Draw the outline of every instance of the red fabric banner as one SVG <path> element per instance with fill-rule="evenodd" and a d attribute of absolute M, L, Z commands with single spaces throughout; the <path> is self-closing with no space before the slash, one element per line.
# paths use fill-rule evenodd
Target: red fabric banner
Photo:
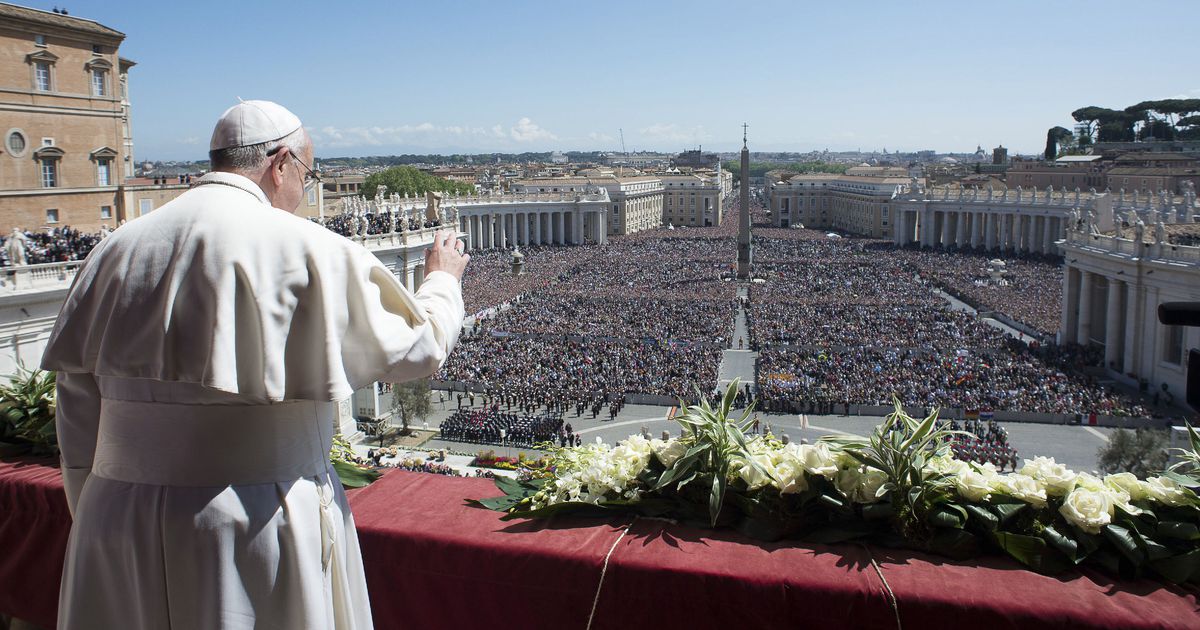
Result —
<path fill-rule="evenodd" d="M 559 518 L 542 521 L 500 521 L 501 514 L 468 506 L 463 498 L 498 495 L 491 481 L 392 471 L 373 485 L 349 494 L 359 530 L 376 628 L 476 628 L 500 622 L 528 627 L 586 628 L 640 628 L 821 627 L 895 628 L 898 622 L 908 628 L 1200 628 L 1199 591 L 1147 581 L 1116 581 L 1093 571 L 1050 577 L 1030 572 L 1001 557 L 968 564 L 912 552 L 849 544 L 832 546 L 752 542 L 732 532 L 696 529 L 657 520 L 620 518 L 606 520 Z M 0 461 L 0 611 L 53 628 L 62 561 L 70 522 L 57 469 L 42 463 Z"/>

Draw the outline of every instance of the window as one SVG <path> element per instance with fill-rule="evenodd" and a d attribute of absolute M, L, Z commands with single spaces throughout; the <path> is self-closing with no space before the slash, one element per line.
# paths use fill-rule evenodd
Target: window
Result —
<path fill-rule="evenodd" d="M 99 159 L 97 162 L 97 186 L 109 186 L 111 181 L 111 169 L 112 161 L 109 159 Z"/>
<path fill-rule="evenodd" d="M 59 219 L 58 209 L 46 209 L 46 223 L 58 223 Z"/>
<path fill-rule="evenodd" d="M 145 215 L 153 211 L 154 207 L 153 200 L 151 199 L 139 199 L 139 216 Z"/>
<path fill-rule="evenodd" d="M 92 50 L 93 54 L 103 54 L 103 49 L 101 45 L 99 44 L 93 44 L 92 46 Z"/>
<path fill-rule="evenodd" d="M 112 219 L 112 206 L 101 206 L 100 211 L 100 219 Z"/>
<path fill-rule="evenodd" d="M 317 191 L 315 186 L 308 191 L 308 206 L 317 206 Z"/>
<path fill-rule="evenodd" d="M 13 155 L 19 157 L 24 154 L 27 144 L 24 135 L 18 130 L 13 130 L 8 134 L 7 143 L 7 150 Z"/>
<path fill-rule="evenodd" d="M 50 64 L 47 62 L 35 62 L 35 73 L 36 89 L 42 91 L 51 91 L 51 83 Z"/>
<path fill-rule="evenodd" d="M 1168 363 L 1176 365 L 1182 365 L 1183 359 L 1183 327 L 1179 326 L 1165 326 L 1163 360 Z"/>
<path fill-rule="evenodd" d="M 35 45 L 43 47 L 46 46 L 46 40 L 44 35 L 38 34 L 34 36 Z"/>
<path fill-rule="evenodd" d="M 42 187 L 49 188 L 57 187 L 58 183 L 57 174 L 57 159 L 45 158 L 41 160 Z"/>
<path fill-rule="evenodd" d="M 92 69 L 92 90 L 93 96 L 106 96 L 106 71 L 99 69 Z"/>

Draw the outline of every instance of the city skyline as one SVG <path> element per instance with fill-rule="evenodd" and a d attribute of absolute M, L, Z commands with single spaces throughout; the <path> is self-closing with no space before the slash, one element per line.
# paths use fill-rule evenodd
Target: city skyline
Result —
<path fill-rule="evenodd" d="M 1155 20 L 1152 33 L 1118 17 L 1127 5 L 1116 2 L 1088 3 L 1086 15 L 1079 7 L 1016 2 L 1000 13 L 989 8 L 939 2 L 919 7 L 860 3 L 851 9 L 764 2 L 745 7 L 707 2 L 562 7 L 534 2 L 502 7 L 484 4 L 397 6 L 367 1 L 339 14 L 316 2 L 173 6 L 168 13 L 147 2 L 112 4 L 85 0 L 67 6 L 72 16 L 94 20 L 127 34 L 120 54 L 138 63 L 129 78 L 137 159 L 204 160 L 212 121 L 238 97 L 274 99 L 295 111 L 307 125 L 321 157 L 430 153 L 621 150 L 620 132 L 628 149 L 673 152 L 702 146 L 708 151 L 731 152 L 740 148 L 740 124 L 748 120 L 754 151 L 866 150 L 964 152 L 1004 145 L 1014 153 L 1040 153 L 1048 127 L 1071 124 L 1070 111 L 1087 105 L 1120 108 L 1145 100 L 1200 97 L 1200 81 L 1189 66 L 1200 54 L 1182 19 Z M 1177 16 L 1188 5 L 1178 0 L 1144 4 L 1139 15 Z M 24 2 L 28 6 L 50 11 L 54 2 Z"/>

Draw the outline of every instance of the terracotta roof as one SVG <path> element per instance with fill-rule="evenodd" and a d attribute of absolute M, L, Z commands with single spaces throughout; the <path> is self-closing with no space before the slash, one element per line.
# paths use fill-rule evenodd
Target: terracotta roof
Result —
<path fill-rule="evenodd" d="M 0 19 L 7 20 L 20 20 L 30 23 L 65 28 L 83 32 L 121 39 L 124 40 L 125 34 L 100 24 L 92 20 L 9 4 L 0 3 Z"/>

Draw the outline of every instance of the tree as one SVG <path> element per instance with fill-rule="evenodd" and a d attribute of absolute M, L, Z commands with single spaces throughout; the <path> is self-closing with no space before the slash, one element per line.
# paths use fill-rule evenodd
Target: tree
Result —
<path fill-rule="evenodd" d="M 372 200 L 375 196 L 379 185 L 386 185 L 389 194 L 393 193 L 412 196 L 423 196 L 428 191 L 436 191 L 466 194 L 474 191 L 474 186 L 470 184 L 448 180 L 434 176 L 409 166 L 394 167 L 372 174 L 365 179 L 361 189 L 366 197 Z"/>
<path fill-rule="evenodd" d="M 401 434 L 406 436 L 410 431 L 410 422 L 418 420 L 424 420 L 432 411 L 432 406 L 430 398 L 431 390 L 429 379 L 423 378 L 393 386 L 393 396 L 392 409 L 394 413 L 400 417 L 402 425 Z"/>
<path fill-rule="evenodd" d="M 1160 472 L 1166 468 L 1168 460 L 1167 444 L 1169 435 L 1165 431 L 1141 427 L 1132 432 L 1124 429 L 1118 429 L 1104 446 L 1098 450 L 1099 469 L 1106 474 L 1120 472 L 1131 472 L 1143 478 Z"/>
<path fill-rule="evenodd" d="M 1064 127 L 1058 126 L 1048 129 L 1044 156 L 1047 161 L 1052 161 L 1057 157 L 1059 144 L 1065 139 L 1073 137 L 1072 133 Z"/>

